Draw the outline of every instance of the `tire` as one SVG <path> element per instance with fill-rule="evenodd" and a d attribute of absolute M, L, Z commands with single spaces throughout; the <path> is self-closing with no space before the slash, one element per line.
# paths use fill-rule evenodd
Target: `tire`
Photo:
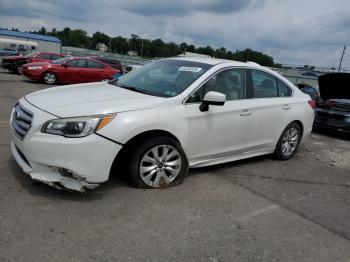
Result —
<path fill-rule="evenodd" d="M 163 136 L 148 139 L 140 143 L 132 149 L 128 155 L 129 160 L 126 167 L 128 177 L 133 185 L 140 188 L 165 188 L 177 185 L 181 183 L 188 172 L 188 162 L 185 154 L 179 142 L 170 137 Z"/>
<path fill-rule="evenodd" d="M 46 84 L 51 85 L 55 84 L 57 81 L 57 75 L 54 73 L 49 71 L 44 73 L 43 74 L 42 80 L 46 83 Z"/>
<path fill-rule="evenodd" d="M 291 159 L 296 152 L 300 143 L 301 137 L 302 139 L 302 134 L 300 126 L 296 123 L 294 122 L 290 124 L 289 124 L 282 133 L 277 144 L 274 154 L 275 158 L 281 160 L 286 160 Z"/>
<path fill-rule="evenodd" d="M 22 68 L 23 64 L 20 64 L 16 65 L 15 71 L 17 74 L 21 74 L 22 72 Z"/>

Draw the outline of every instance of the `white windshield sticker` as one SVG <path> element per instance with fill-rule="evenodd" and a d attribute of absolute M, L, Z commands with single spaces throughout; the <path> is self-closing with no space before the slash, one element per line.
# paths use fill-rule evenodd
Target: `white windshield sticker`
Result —
<path fill-rule="evenodd" d="M 183 71 L 194 72 L 198 73 L 199 72 L 203 69 L 202 68 L 196 67 L 189 67 L 183 66 L 179 68 L 179 71 Z"/>

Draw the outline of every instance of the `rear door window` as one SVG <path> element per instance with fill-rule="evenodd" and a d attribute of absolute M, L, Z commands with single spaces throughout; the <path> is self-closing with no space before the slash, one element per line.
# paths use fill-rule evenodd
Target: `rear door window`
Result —
<path fill-rule="evenodd" d="M 288 97 L 292 95 L 292 90 L 285 84 L 281 81 L 279 80 L 277 80 L 278 88 L 278 96 L 281 97 Z"/>
<path fill-rule="evenodd" d="M 67 62 L 68 65 L 73 68 L 85 68 L 87 67 L 86 62 L 86 60 L 84 59 L 76 59 L 74 60 L 73 60 L 69 62 Z"/>
<path fill-rule="evenodd" d="M 277 97 L 278 95 L 278 91 L 276 79 L 275 77 L 267 73 L 261 71 L 255 70 L 251 70 L 252 80 L 253 92 L 254 98 L 264 98 Z"/>
<path fill-rule="evenodd" d="M 104 67 L 104 65 L 96 61 L 90 60 L 88 60 L 88 68 L 101 69 L 105 68 Z"/>

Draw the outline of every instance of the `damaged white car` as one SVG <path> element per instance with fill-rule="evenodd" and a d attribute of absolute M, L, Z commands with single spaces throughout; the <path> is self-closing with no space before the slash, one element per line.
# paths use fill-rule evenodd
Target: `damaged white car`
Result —
<path fill-rule="evenodd" d="M 299 143 L 310 135 L 314 116 L 313 104 L 309 96 L 303 93 L 285 78 L 270 70 L 254 63 L 245 63 L 214 59 L 184 58 L 170 58 L 152 62 L 122 77 L 117 81 L 72 85 L 47 89 L 27 95 L 19 100 L 14 107 L 11 117 L 12 144 L 11 149 L 14 158 L 24 171 L 33 179 L 56 187 L 79 191 L 91 189 L 108 180 L 112 173 L 124 172 L 136 187 L 153 188 L 168 187 L 179 183 L 186 176 L 189 167 L 202 167 L 260 155 L 273 153 L 279 159 L 285 160 L 291 158 L 297 150 Z"/>

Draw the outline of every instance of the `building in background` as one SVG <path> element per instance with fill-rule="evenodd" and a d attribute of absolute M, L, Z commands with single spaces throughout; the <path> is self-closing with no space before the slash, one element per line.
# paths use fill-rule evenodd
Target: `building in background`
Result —
<path fill-rule="evenodd" d="M 127 52 L 127 55 L 134 57 L 138 56 L 138 52 L 136 51 L 131 50 Z"/>
<path fill-rule="evenodd" d="M 107 52 L 108 50 L 108 46 L 103 43 L 99 43 L 96 45 L 96 49 L 99 51 L 103 52 Z"/>
<path fill-rule="evenodd" d="M 25 52 L 26 53 L 34 51 L 47 52 L 52 52 L 61 53 L 62 48 L 62 44 L 61 40 L 56 37 L 49 36 L 30 33 L 14 31 L 8 30 L 0 29 L 0 37 L 2 43 L 7 45 L 7 48 L 12 48 L 16 49 L 21 52 Z"/>

